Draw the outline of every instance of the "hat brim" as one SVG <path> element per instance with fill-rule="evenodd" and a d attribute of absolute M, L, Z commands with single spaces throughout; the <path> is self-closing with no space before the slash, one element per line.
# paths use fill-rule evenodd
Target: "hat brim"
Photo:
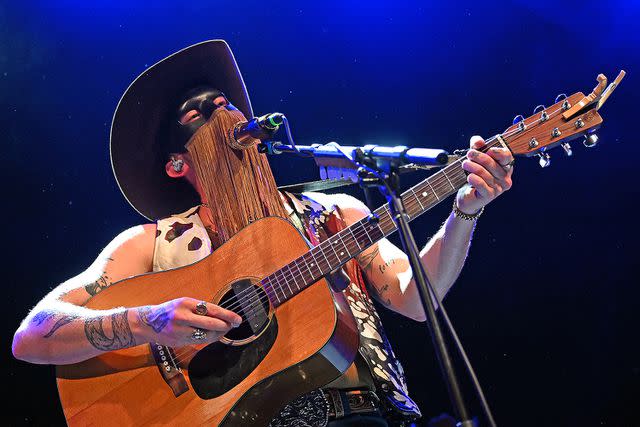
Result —
<path fill-rule="evenodd" d="M 116 108 L 111 126 L 110 145 L 111 163 L 116 180 L 127 201 L 143 216 L 152 221 L 185 211 L 200 203 L 200 198 L 192 186 L 185 179 L 172 179 L 164 172 L 168 153 L 163 152 L 163 138 L 168 138 L 167 117 L 180 96 L 192 88 L 203 85 L 214 87 L 222 91 L 232 103 L 248 118 L 253 117 L 250 101 L 242 76 L 230 48 L 224 40 L 210 40 L 190 46 L 171 55 L 148 68 L 134 80 L 124 93 Z"/>

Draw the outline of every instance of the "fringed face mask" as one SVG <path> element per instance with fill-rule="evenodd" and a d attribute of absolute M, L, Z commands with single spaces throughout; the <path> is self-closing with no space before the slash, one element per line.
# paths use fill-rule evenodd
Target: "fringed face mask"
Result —
<path fill-rule="evenodd" d="M 200 188 L 209 206 L 220 237 L 223 242 L 253 221 L 268 216 L 287 216 L 268 162 L 265 154 L 259 153 L 255 145 L 241 151 L 231 148 L 230 135 L 236 124 L 247 120 L 238 109 L 217 108 L 213 111 L 208 121 L 200 126 L 189 141 L 186 146 L 192 160 Z"/>
<path fill-rule="evenodd" d="M 223 108 L 229 110 L 238 110 L 227 99 L 223 92 L 217 89 L 210 87 L 202 86 L 193 89 L 186 93 L 177 107 L 171 121 L 171 133 L 168 152 L 173 153 L 179 153 L 184 152 L 187 143 L 197 131 L 202 126 L 208 121 L 214 111 L 219 108 Z"/>

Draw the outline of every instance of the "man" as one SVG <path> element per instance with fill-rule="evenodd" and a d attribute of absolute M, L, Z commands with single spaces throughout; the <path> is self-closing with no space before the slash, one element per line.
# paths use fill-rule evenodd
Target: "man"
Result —
<path fill-rule="evenodd" d="M 152 306 L 94 310 L 83 307 L 93 296 L 119 280 L 149 272 L 179 267 L 200 260 L 254 220 L 273 215 L 288 217 L 315 244 L 369 213 L 360 201 L 345 195 L 306 194 L 299 196 L 278 192 L 266 158 L 252 146 L 239 146 L 227 134 L 234 124 L 253 115 L 248 95 L 233 55 L 224 40 L 213 40 L 189 47 L 162 60 L 141 74 L 128 88 L 115 111 L 111 135 L 111 154 L 114 173 L 125 197 L 136 210 L 152 222 L 124 230 L 103 251 L 86 271 L 56 287 L 35 306 L 16 331 L 13 343 L 14 357 L 34 363 L 65 365 L 82 361 L 107 352 L 151 342 L 171 347 L 213 343 L 244 321 L 240 315 L 208 302 L 192 299 L 189 295 Z M 419 410 L 407 394 L 402 367 L 395 358 L 368 293 L 386 307 L 420 322 L 425 318 L 405 253 L 385 239 L 363 251 L 346 270 L 350 282 L 344 291 L 360 330 L 360 351 L 351 367 L 339 378 L 324 387 L 324 391 L 304 395 L 282 409 L 271 425 L 323 425 L 329 418 L 331 425 L 386 425 L 385 419 L 401 422 L 421 416 Z M 476 220 L 486 204 L 511 187 L 512 155 L 505 149 L 491 149 L 485 154 L 477 150 L 485 143 L 476 136 L 463 166 L 468 173 L 468 184 L 458 192 L 451 215 L 422 251 L 420 256 L 441 299 L 445 295 L 463 266 Z M 356 404 L 352 398 L 357 391 L 360 400 Z"/>

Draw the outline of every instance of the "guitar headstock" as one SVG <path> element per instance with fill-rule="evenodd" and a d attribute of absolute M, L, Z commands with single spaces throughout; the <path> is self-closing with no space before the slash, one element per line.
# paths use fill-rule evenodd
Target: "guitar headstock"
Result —
<path fill-rule="evenodd" d="M 567 97 L 563 95 L 558 96 L 555 103 L 549 107 L 541 106 L 535 108 L 534 114 L 526 118 L 518 115 L 514 120 L 514 124 L 505 130 L 500 136 L 509 147 L 514 155 L 532 156 L 536 155 L 540 156 L 540 164 L 544 167 L 550 165 L 550 159 L 547 151 L 561 144 L 568 156 L 572 155 L 572 150 L 568 142 L 577 138 L 584 137 L 584 146 L 591 147 L 596 145 L 598 138 L 594 132 L 601 124 L 603 120 L 598 111 L 603 104 L 625 75 L 625 71 L 621 71 L 617 78 L 605 89 L 607 78 L 601 73 L 598 77 L 598 86 L 587 96 L 580 92 Z"/>

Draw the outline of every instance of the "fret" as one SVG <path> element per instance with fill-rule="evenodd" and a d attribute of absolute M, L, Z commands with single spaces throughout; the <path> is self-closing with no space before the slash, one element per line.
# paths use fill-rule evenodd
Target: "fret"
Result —
<path fill-rule="evenodd" d="M 365 247 L 368 247 L 371 243 L 372 245 L 373 241 L 368 233 L 367 229 L 366 228 L 366 224 L 370 221 L 368 220 L 370 219 L 366 218 L 360 221 L 360 225 L 359 227 L 365 232 L 362 236 L 364 239 L 365 235 L 369 242 L 365 242 Z"/>
<path fill-rule="evenodd" d="M 290 280 L 286 280 L 289 279 L 285 276 L 284 275 L 285 283 L 289 289 L 289 291 L 292 295 L 293 293 L 291 289 L 290 284 L 289 285 Z M 290 265 L 288 264 L 287 263 L 286 267 L 289 271 L 289 275 L 293 277 L 293 275 L 291 271 Z M 295 282 L 295 277 L 294 280 Z"/>
<path fill-rule="evenodd" d="M 330 246 L 332 250 L 337 259 L 338 263 L 340 260 L 340 258 L 334 248 L 332 240 L 334 238 L 332 235 L 332 237 L 326 240 L 325 242 L 328 242 L 329 248 Z"/>
<path fill-rule="evenodd" d="M 314 250 L 313 249 L 309 251 L 309 255 L 310 253 L 314 263 L 310 265 L 313 267 L 315 264 L 315 266 L 321 274 L 322 272 L 321 266 L 320 266 L 315 258 L 314 253 L 313 255 Z"/>
<path fill-rule="evenodd" d="M 442 172 L 446 178 L 453 190 L 455 191 L 456 189 L 453 185 L 447 174 L 447 168 L 444 168 L 442 171 Z"/>
<path fill-rule="evenodd" d="M 413 195 L 416 199 L 420 205 L 421 209 L 424 210 L 424 207 L 418 196 L 416 195 L 414 190 L 413 189 L 412 187 L 411 191 Z"/>
<path fill-rule="evenodd" d="M 311 270 L 309 265 L 305 259 L 306 254 L 301 257 L 303 261 L 305 266 L 306 266 L 308 271 L 309 271 L 311 279 L 313 280 L 315 279 L 312 271 Z"/>
<path fill-rule="evenodd" d="M 426 182 L 429 186 L 431 188 L 432 192 L 435 196 L 438 201 L 440 200 L 440 198 L 437 193 L 434 189 L 430 182 L 431 178 L 430 178 L 426 180 Z"/>
<path fill-rule="evenodd" d="M 349 258 L 351 258 L 351 254 L 342 237 L 342 234 L 344 233 L 338 233 L 338 238 L 342 244 L 345 249 L 346 252 Z"/>
<path fill-rule="evenodd" d="M 306 284 L 306 280 L 304 275 L 300 269 L 296 259 L 293 262 L 295 265 L 302 279 L 303 283 L 303 286 L 305 282 Z M 298 285 L 298 291 L 302 290 L 301 289 Z"/>
<path fill-rule="evenodd" d="M 315 247 L 320 249 L 319 250 L 319 251 L 323 256 L 327 264 L 327 266 L 326 270 L 329 271 L 332 264 L 329 261 L 322 247 L 322 243 Z"/>
<path fill-rule="evenodd" d="M 348 227 L 347 229 L 351 234 L 353 238 L 353 239 L 358 247 L 358 250 L 361 251 L 362 249 L 362 248 L 353 232 L 352 227 Z"/>

